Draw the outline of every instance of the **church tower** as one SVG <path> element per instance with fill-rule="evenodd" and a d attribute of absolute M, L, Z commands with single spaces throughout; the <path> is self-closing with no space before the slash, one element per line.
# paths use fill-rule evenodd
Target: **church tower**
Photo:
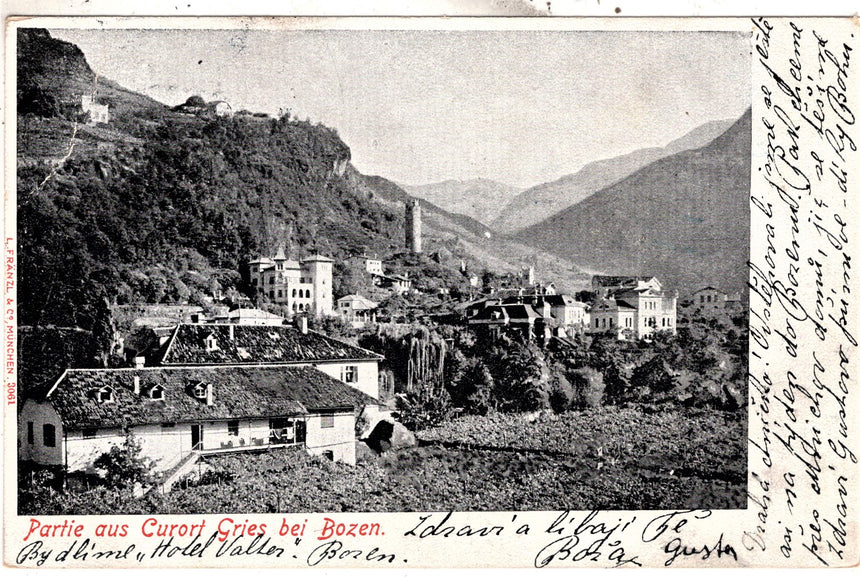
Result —
<path fill-rule="evenodd" d="M 421 253 L 422 249 L 421 228 L 421 209 L 419 199 L 411 199 L 406 205 L 405 219 L 406 233 L 406 248 L 416 254 Z"/>

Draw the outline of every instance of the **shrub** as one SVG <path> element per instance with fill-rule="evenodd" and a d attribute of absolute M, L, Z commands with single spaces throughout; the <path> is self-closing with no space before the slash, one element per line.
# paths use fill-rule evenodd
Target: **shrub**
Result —
<path fill-rule="evenodd" d="M 552 408 L 556 413 L 561 413 L 568 410 L 571 406 L 575 398 L 576 394 L 573 387 L 564 375 L 557 374 L 554 379 L 549 401 Z"/>
<path fill-rule="evenodd" d="M 569 373 L 574 392 L 575 402 L 579 407 L 596 408 L 602 406 L 605 386 L 602 374 L 593 368 L 585 367 L 586 368 L 576 369 Z"/>
<path fill-rule="evenodd" d="M 160 476 L 154 472 L 154 462 L 150 459 L 141 455 L 142 447 L 140 443 L 130 432 L 121 447 L 115 445 L 107 452 L 99 456 L 93 464 L 96 469 L 104 472 L 104 477 L 107 484 L 119 488 L 129 488 L 139 484 L 143 486 L 151 485 L 157 482 Z"/>

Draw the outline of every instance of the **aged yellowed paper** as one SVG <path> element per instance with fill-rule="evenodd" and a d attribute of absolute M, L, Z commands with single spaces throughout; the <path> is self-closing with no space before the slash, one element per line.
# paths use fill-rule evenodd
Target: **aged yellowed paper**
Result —
<path fill-rule="evenodd" d="M 35 567 L 844 567 L 857 564 L 855 389 L 857 318 L 852 264 L 856 207 L 856 24 L 848 18 L 756 18 L 715 19 L 337 18 L 21 18 L 7 22 L 4 262 L 4 563 Z"/>

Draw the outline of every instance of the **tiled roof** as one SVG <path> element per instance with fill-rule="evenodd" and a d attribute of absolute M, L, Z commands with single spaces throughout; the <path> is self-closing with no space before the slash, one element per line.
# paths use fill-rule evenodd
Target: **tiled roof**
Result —
<path fill-rule="evenodd" d="M 507 305 L 503 307 L 505 309 L 512 320 L 531 320 L 533 321 L 541 316 L 535 312 L 533 308 L 529 305 L 517 304 L 519 305 Z"/>
<path fill-rule="evenodd" d="M 273 320 L 277 319 L 284 320 L 281 316 L 259 309 L 243 309 L 239 308 L 229 312 L 227 316 L 231 319 L 266 319 Z"/>
<path fill-rule="evenodd" d="M 161 367 L 142 369 L 69 369 L 47 396 L 62 418 L 66 428 L 105 428 L 133 425 L 241 418 L 264 418 L 272 416 L 298 415 L 320 410 L 353 407 L 378 403 L 375 399 L 311 367 L 232 367 L 185 368 Z M 190 388 L 198 384 L 212 385 L 213 405 L 191 395 Z M 109 386 L 113 391 L 113 402 L 99 402 L 96 397 L 97 390 Z M 164 388 L 164 400 L 150 400 L 145 392 L 158 385 Z M 134 394 L 134 376 L 139 376 L 142 394 Z"/>
<path fill-rule="evenodd" d="M 337 300 L 338 305 L 344 302 L 351 303 L 355 303 L 352 308 L 359 309 L 374 309 L 378 307 L 378 303 L 372 301 L 360 295 L 353 294 L 345 296 Z"/>
<path fill-rule="evenodd" d="M 382 356 L 362 348 L 334 339 L 313 331 L 305 333 L 291 326 L 218 325 L 180 324 L 167 346 L 160 364 L 165 365 L 238 364 L 261 364 L 302 363 L 367 359 L 380 360 Z M 206 340 L 209 335 L 213 335 L 216 346 L 215 350 L 207 350 Z"/>
<path fill-rule="evenodd" d="M 577 301 L 571 296 L 566 294 L 559 294 L 555 295 L 547 295 L 543 297 L 545 301 L 549 303 L 552 306 L 573 306 L 586 307 L 585 303 Z"/>
<path fill-rule="evenodd" d="M 707 286 L 702 288 L 701 288 L 692 293 L 693 294 L 695 295 L 701 292 L 706 291 L 714 291 L 724 295 L 727 294 L 723 291 L 719 289 L 712 286 Z"/>

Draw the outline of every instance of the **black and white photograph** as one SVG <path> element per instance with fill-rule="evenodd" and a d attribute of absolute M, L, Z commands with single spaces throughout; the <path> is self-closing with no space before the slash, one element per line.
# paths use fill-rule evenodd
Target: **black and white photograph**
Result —
<path fill-rule="evenodd" d="M 17 31 L 17 208 L 20 291 L 19 327 L 21 407 L 18 413 L 19 514 L 102 514 L 373 511 L 746 508 L 751 35 L 735 32 L 108 30 L 26 28 Z"/>
<path fill-rule="evenodd" d="M 751 122 L 750 33 L 709 31 L 287 30 L 21 28 L 17 30 L 17 214 L 19 303 L 18 514 L 26 515 L 730 509 L 747 508 L 747 452 Z"/>

